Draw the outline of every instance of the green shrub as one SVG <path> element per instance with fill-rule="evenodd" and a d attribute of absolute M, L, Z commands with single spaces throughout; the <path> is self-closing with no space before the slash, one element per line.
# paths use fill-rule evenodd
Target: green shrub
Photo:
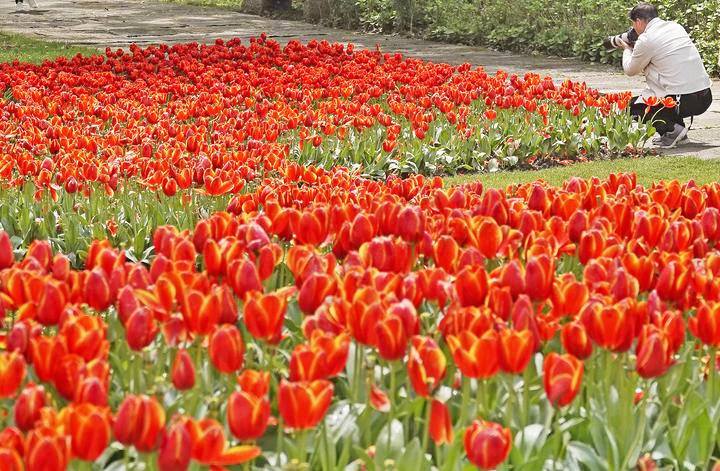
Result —
<path fill-rule="evenodd" d="M 630 27 L 628 12 L 637 1 L 619 0 L 528 0 L 521 2 L 508 2 L 503 0 L 329 0 L 322 22 L 329 24 L 386 33 L 408 33 L 436 40 L 491 46 L 499 49 L 523 52 L 537 52 L 562 56 L 575 56 L 588 61 L 617 64 L 622 56 L 618 52 L 606 52 L 601 45 L 604 36 L 620 33 Z M 685 26 L 693 38 L 710 73 L 716 76 L 720 75 L 720 0 L 656 0 L 661 16 L 676 21 Z"/>

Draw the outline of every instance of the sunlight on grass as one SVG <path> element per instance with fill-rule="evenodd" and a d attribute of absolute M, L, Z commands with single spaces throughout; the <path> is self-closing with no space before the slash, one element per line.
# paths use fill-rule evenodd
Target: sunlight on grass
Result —
<path fill-rule="evenodd" d="M 677 157 L 654 157 L 597 161 L 535 171 L 499 172 L 491 174 L 477 174 L 449 177 L 445 180 L 449 186 L 476 181 L 480 181 L 487 187 L 504 188 L 508 185 L 533 181 L 542 179 L 554 185 L 558 185 L 569 178 L 575 176 L 586 178 L 596 176 L 602 178 L 607 177 L 610 173 L 629 172 L 635 172 L 639 183 L 647 186 L 660 180 L 671 180 L 676 179 L 683 182 L 693 180 L 699 184 L 720 181 L 720 160 L 702 160 L 697 158 L 681 156 Z"/>

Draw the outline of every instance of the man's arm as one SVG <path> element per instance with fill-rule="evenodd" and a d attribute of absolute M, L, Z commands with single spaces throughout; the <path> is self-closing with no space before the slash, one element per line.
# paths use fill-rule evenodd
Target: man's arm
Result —
<path fill-rule="evenodd" d="M 650 45 L 645 41 L 638 39 L 634 48 L 625 48 L 623 52 L 623 68 L 627 76 L 633 76 L 643 72 L 643 71 L 650 62 L 652 57 Z"/>

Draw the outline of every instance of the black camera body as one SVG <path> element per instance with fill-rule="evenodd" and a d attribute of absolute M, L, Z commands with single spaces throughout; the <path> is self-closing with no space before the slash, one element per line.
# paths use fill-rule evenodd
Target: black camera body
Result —
<path fill-rule="evenodd" d="M 638 38 L 637 32 L 631 27 L 628 31 L 614 36 L 610 36 L 604 39 L 603 46 L 608 50 L 617 49 L 621 49 L 620 41 L 622 41 L 633 47 Z"/>

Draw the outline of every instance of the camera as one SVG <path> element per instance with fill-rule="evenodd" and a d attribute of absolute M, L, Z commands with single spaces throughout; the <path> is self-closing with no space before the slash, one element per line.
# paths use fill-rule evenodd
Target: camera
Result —
<path fill-rule="evenodd" d="M 618 35 L 608 37 L 604 39 L 603 44 L 604 47 L 609 50 L 616 49 L 621 49 L 620 40 L 628 44 L 633 47 L 638 38 L 637 32 L 631 27 L 628 31 Z"/>

